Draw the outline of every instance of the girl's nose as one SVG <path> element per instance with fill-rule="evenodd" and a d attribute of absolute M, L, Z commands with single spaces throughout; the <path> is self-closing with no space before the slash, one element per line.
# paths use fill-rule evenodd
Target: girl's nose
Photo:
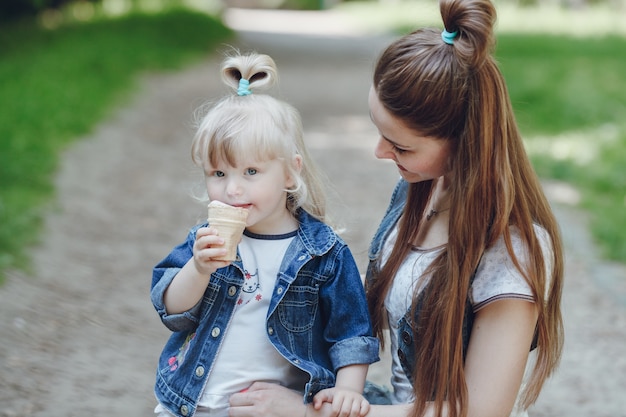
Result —
<path fill-rule="evenodd" d="M 242 190 L 242 188 L 239 180 L 235 178 L 231 178 L 228 182 L 226 189 L 227 194 L 230 196 L 237 196 L 241 194 Z"/>

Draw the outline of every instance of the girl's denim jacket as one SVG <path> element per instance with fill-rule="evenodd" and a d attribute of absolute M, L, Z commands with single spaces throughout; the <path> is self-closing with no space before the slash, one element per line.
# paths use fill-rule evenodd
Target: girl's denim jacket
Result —
<path fill-rule="evenodd" d="M 276 281 L 266 320 L 267 336 L 280 354 L 292 364 L 311 375 L 304 389 L 304 401 L 309 403 L 318 391 L 334 386 L 336 372 L 339 368 L 355 364 L 370 364 L 379 360 L 379 342 L 373 335 L 364 290 L 358 269 L 351 253 L 344 241 L 328 226 L 301 210 L 298 214 L 299 228 L 283 259 Z M 207 224 L 194 226 L 185 240 L 154 268 L 151 289 L 151 299 L 164 324 L 173 331 L 160 356 L 155 385 L 155 393 L 159 402 L 175 415 L 183 417 L 193 415 L 235 308 L 245 278 L 241 258 L 213 273 L 203 297 L 194 308 L 180 314 L 167 314 L 163 299 L 164 293 L 175 276 L 191 257 L 197 229 Z"/>
<path fill-rule="evenodd" d="M 392 194 L 390 203 L 370 246 L 369 255 L 369 263 L 366 276 L 366 282 L 370 283 L 375 280 L 379 267 L 379 259 L 385 240 L 402 215 L 408 195 L 409 183 L 401 179 L 397 184 Z M 412 318 L 410 308 L 400 321 L 398 331 L 398 356 L 403 369 L 409 379 L 413 384 L 413 372 L 415 365 L 415 354 L 414 341 L 415 335 L 412 324 L 416 322 L 422 306 L 422 297 L 418 297 Z M 463 351 L 464 357 L 468 346 L 474 315 L 469 296 L 465 308 L 465 314 L 463 324 Z"/>

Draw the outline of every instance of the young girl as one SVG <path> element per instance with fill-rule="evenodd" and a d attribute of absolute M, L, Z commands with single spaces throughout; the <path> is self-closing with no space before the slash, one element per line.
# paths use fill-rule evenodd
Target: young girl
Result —
<path fill-rule="evenodd" d="M 224 241 L 208 223 L 193 227 L 185 242 L 178 246 L 153 269 L 151 299 L 163 322 L 173 332 L 160 357 L 155 387 L 158 404 L 154 412 L 160 416 L 228 416 L 229 397 L 234 393 L 246 391 L 254 381 L 274 382 L 301 393 L 305 403 L 311 402 L 316 394 L 329 413 L 355 416 L 367 414 L 369 403 L 361 396 L 369 363 L 378 361 L 378 340 L 373 337 L 363 286 L 353 257 L 347 246 L 325 222 L 325 200 L 318 176 L 303 142 L 300 116 L 293 107 L 259 91 L 272 87 L 278 78 L 275 63 L 268 55 L 249 54 L 227 58 L 222 67 L 222 80 L 237 93 L 220 100 L 202 119 L 192 146 L 192 160 L 204 170 L 209 199 L 248 209 L 246 229 L 238 248 L 238 259 L 231 263 L 214 259 L 225 254 Z"/>
<path fill-rule="evenodd" d="M 367 282 L 367 293 L 375 331 L 382 338 L 384 328 L 389 328 L 393 391 L 385 404 L 372 404 L 368 417 L 458 417 L 527 417 L 527 408 L 536 400 L 547 377 L 556 369 L 562 349 L 563 333 L 560 305 L 563 275 L 562 251 L 557 223 L 529 161 L 514 116 L 504 80 L 491 54 L 494 42 L 495 9 L 489 0 L 440 0 L 444 29 L 420 29 L 395 41 L 382 54 L 376 64 L 369 99 L 370 116 L 380 135 L 374 155 L 395 162 L 401 178 L 371 246 Z M 230 399 L 239 416 L 249 416 L 282 398 L 283 404 L 290 404 L 289 414 L 276 406 L 264 417 L 302 415 L 304 406 L 296 403 L 286 390 L 271 384 L 256 384 L 254 396 L 236 395 Z M 308 407 L 307 417 L 326 415 Z"/>

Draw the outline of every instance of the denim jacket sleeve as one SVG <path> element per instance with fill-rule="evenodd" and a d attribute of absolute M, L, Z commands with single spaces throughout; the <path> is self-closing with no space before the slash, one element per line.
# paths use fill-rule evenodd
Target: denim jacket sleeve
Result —
<path fill-rule="evenodd" d="M 197 225 L 188 234 L 186 241 L 175 247 L 170 254 L 161 261 L 154 267 L 151 286 L 151 300 L 163 323 L 166 327 L 172 331 L 186 331 L 195 329 L 199 323 L 201 301 L 189 310 L 178 314 L 167 314 L 164 302 L 164 293 L 176 275 L 193 255 L 193 245 L 195 241 L 195 236 L 197 229 L 202 225 Z"/>

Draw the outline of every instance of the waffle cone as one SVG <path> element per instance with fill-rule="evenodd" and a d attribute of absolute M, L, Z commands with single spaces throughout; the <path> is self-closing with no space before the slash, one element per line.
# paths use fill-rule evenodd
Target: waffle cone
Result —
<path fill-rule="evenodd" d="M 224 239 L 224 243 L 223 247 L 228 251 L 226 255 L 214 259 L 218 260 L 235 261 L 237 254 L 237 246 L 240 241 L 245 228 L 248 211 L 242 208 L 227 205 L 220 202 L 215 201 L 208 205 L 208 220 L 209 226 L 217 229 L 218 235 Z"/>

